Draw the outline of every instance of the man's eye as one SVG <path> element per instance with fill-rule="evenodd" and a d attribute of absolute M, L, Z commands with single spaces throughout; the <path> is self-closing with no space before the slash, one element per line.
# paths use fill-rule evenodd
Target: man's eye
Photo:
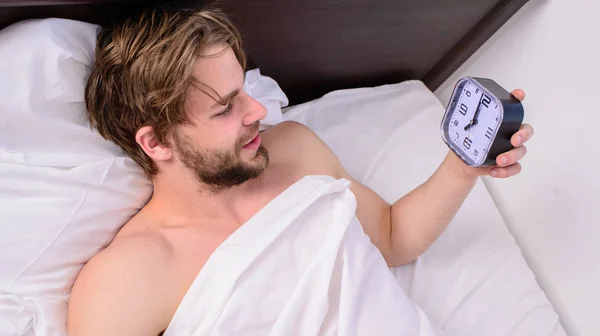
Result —
<path fill-rule="evenodd" d="M 216 115 L 217 116 L 222 117 L 226 116 L 230 113 L 232 108 L 232 104 L 230 103 L 228 103 L 228 104 L 224 111 Z"/>

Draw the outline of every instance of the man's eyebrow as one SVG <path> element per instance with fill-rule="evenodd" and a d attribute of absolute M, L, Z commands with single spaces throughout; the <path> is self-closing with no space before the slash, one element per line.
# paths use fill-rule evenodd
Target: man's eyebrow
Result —
<path fill-rule="evenodd" d="M 223 98 L 223 102 L 228 102 L 240 93 L 240 89 L 236 89 L 230 93 Z M 214 105 L 211 107 L 214 109 L 220 106 L 224 106 L 218 101 L 216 101 Z"/>

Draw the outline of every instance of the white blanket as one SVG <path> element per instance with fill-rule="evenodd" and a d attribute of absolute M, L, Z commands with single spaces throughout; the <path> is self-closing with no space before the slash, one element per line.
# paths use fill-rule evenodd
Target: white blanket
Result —
<path fill-rule="evenodd" d="M 278 196 L 229 237 L 211 256 L 189 289 L 164 335 L 379 335 L 440 335 L 423 313 L 404 293 L 379 252 L 364 232 L 355 214 L 356 200 L 349 188 L 349 181 L 325 176 L 309 176 L 298 181 Z"/>

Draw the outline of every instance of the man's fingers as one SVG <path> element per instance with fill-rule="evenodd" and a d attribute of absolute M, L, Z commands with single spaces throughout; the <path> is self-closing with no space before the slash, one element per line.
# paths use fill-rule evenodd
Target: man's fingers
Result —
<path fill-rule="evenodd" d="M 497 163 L 500 167 L 504 167 L 512 165 L 522 159 L 526 155 L 527 151 L 527 150 L 526 146 L 521 146 L 513 149 L 503 154 L 499 155 L 497 159 Z"/>
<path fill-rule="evenodd" d="M 521 101 L 523 101 L 524 100 L 526 96 L 524 91 L 521 89 L 516 89 L 512 91 L 511 94 Z"/>
<path fill-rule="evenodd" d="M 498 178 L 507 178 L 515 175 L 521 172 L 522 168 L 521 164 L 517 162 L 517 163 L 507 167 L 494 168 L 490 171 L 490 175 L 493 177 Z"/>
<path fill-rule="evenodd" d="M 512 136 L 511 140 L 511 144 L 515 147 L 521 146 L 523 144 L 529 140 L 533 136 L 534 132 L 533 128 L 531 125 L 527 124 L 523 124 L 517 132 Z"/>

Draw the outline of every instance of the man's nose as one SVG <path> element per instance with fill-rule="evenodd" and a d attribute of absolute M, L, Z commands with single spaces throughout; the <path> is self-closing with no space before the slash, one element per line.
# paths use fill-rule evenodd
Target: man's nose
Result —
<path fill-rule="evenodd" d="M 259 120 L 263 120 L 267 115 L 267 108 L 256 100 L 250 96 L 246 94 L 247 104 L 246 113 L 243 120 L 243 125 L 251 125 Z"/>

